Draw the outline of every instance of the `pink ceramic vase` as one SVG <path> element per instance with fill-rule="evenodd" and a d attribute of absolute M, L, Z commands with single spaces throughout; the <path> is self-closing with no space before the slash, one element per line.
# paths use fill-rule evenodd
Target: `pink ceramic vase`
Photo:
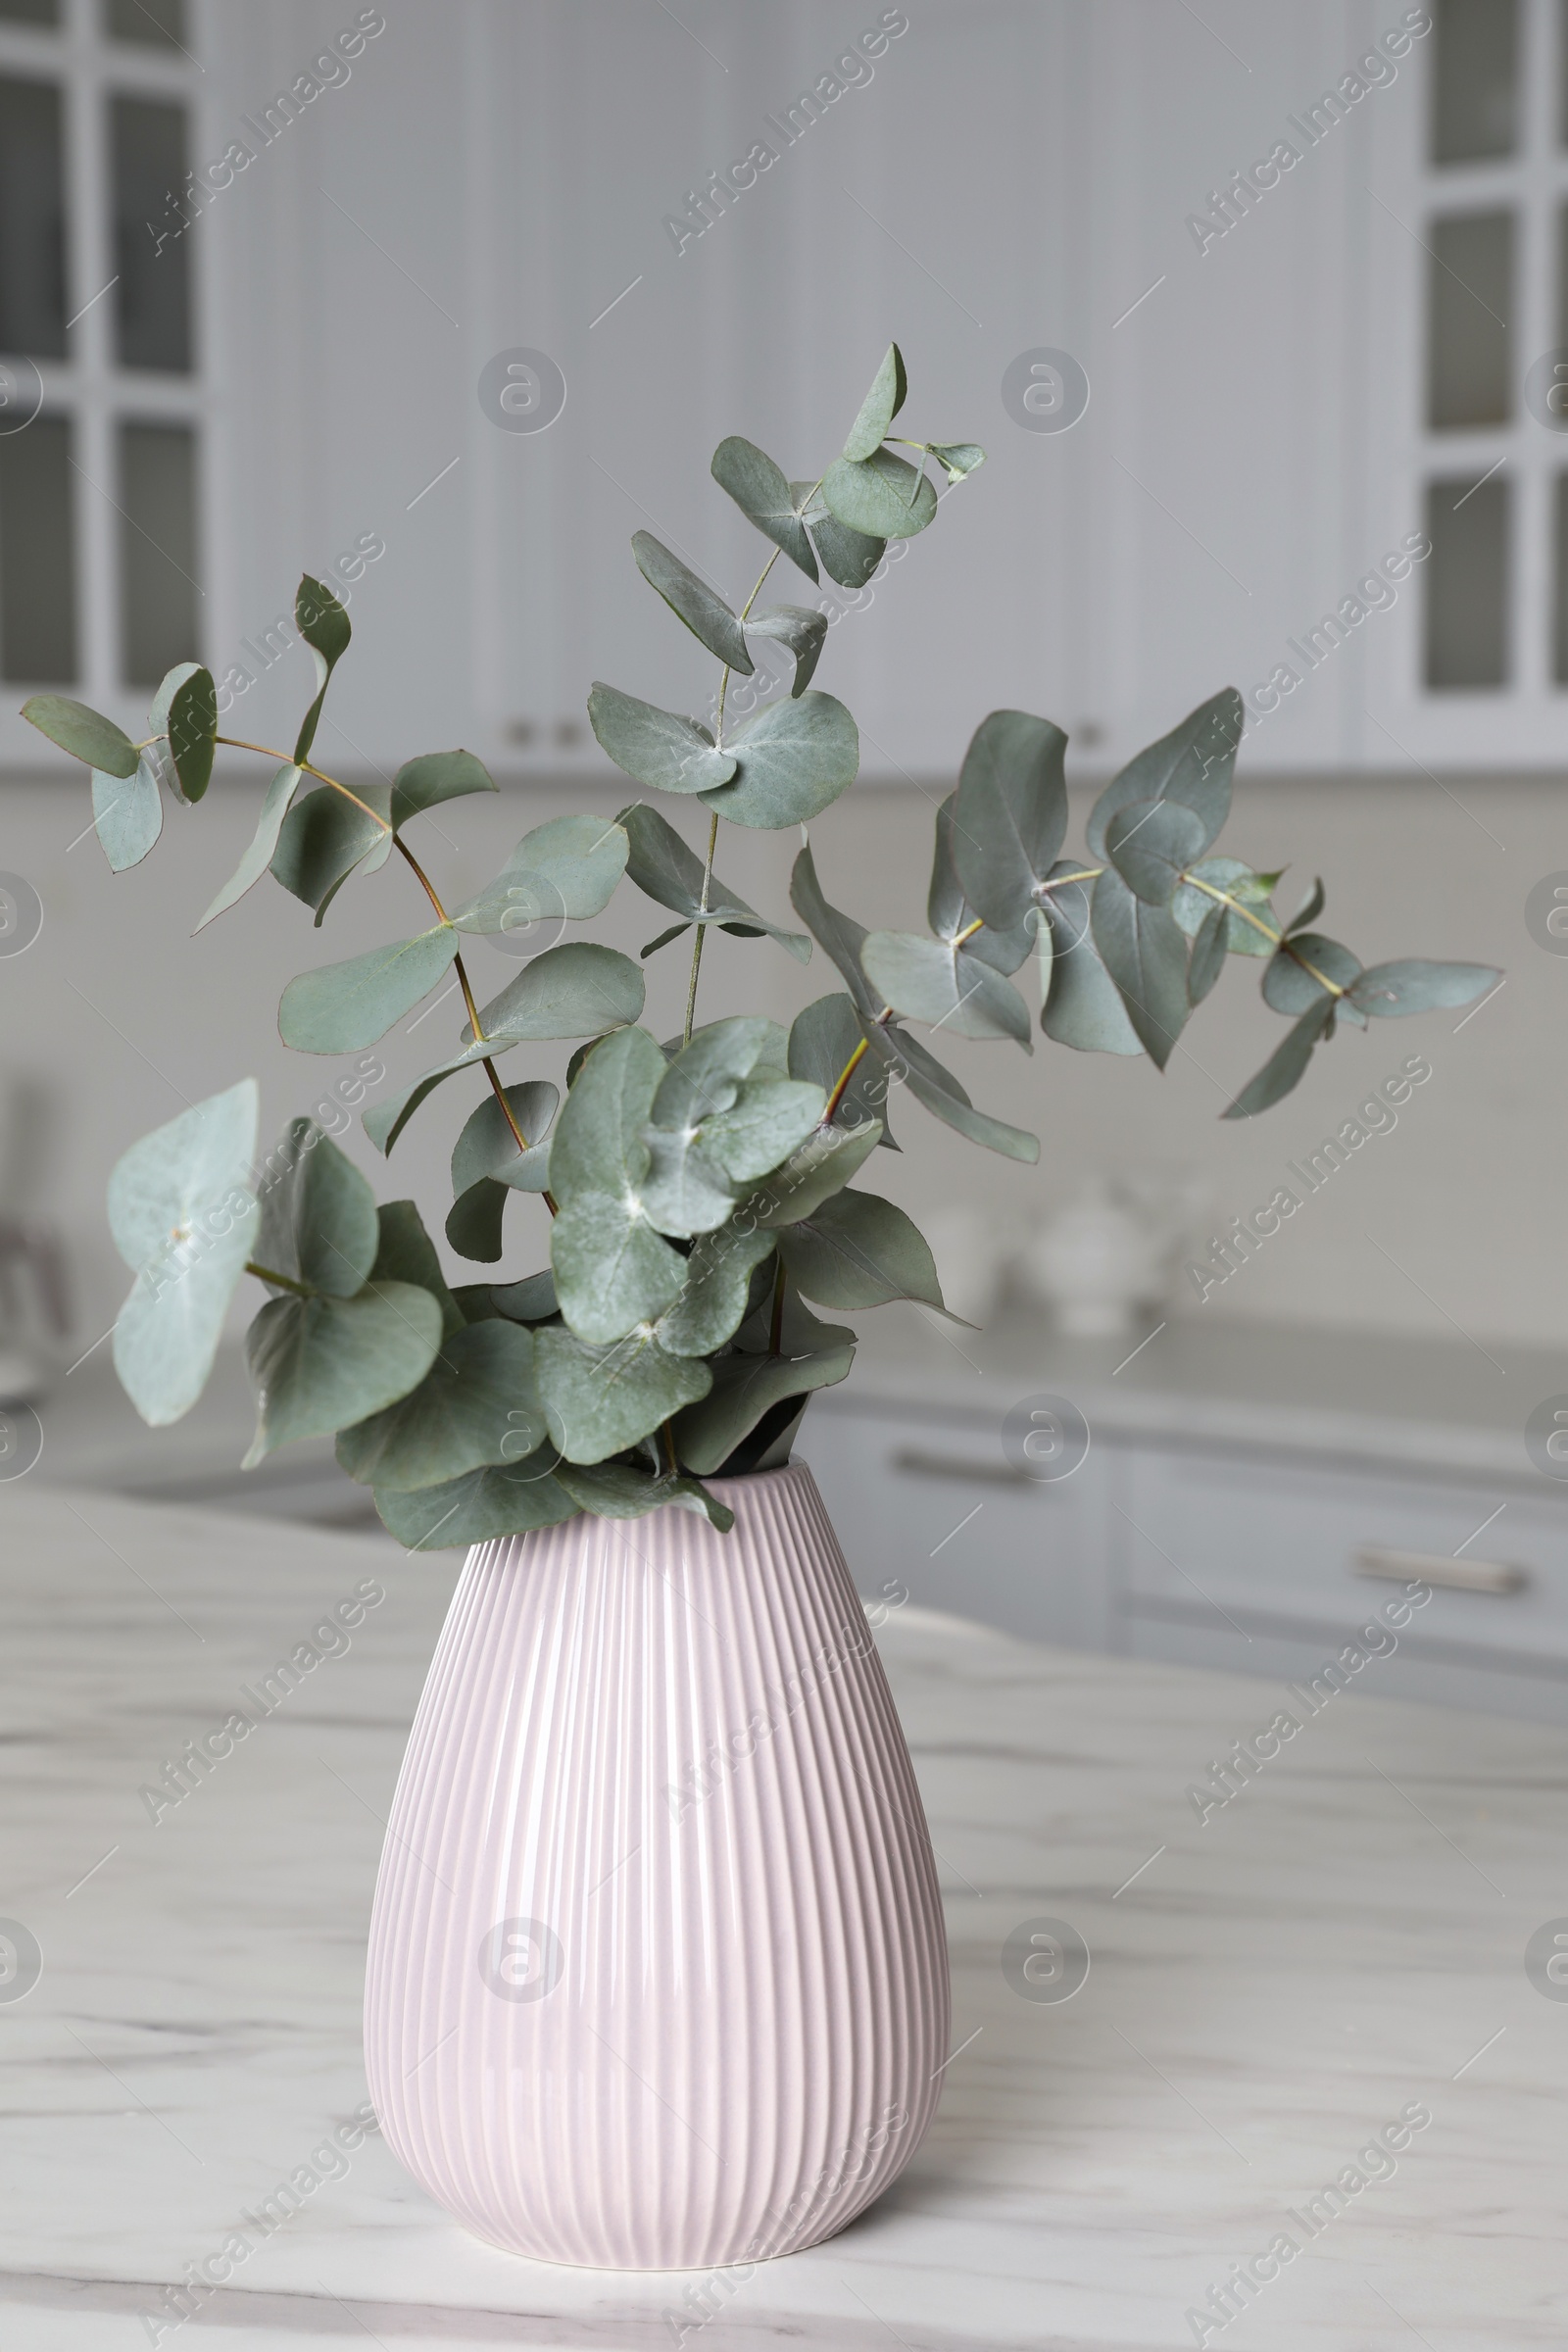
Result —
<path fill-rule="evenodd" d="M 909 2160 L 937 2105 L 950 2027 L 946 1942 L 929 1837 L 903 1732 L 858 1599 L 809 1470 L 799 1464 L 710 1484 L 736 1515 L 729 1535 L 674 1507 L 623 1523 L 593 1517 L 474 1547 L 465 1567 L 417 1713 L 394 1802 L 374 1904 L 365 2003 L 368 2082 L 387 2142 L 428 2193 L 483 2240 L 537 2259 L 613 2269 L 693 2269 L 749 2263 L 829 2237 L 885 2189 Z"/>

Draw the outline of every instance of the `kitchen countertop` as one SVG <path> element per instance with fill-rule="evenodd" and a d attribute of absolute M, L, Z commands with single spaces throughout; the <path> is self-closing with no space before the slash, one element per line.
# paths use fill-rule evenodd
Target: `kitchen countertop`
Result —
<path fill-rule="evenodd" d="M 1096 1441 L 1235 1446 L 1367 1465 L 1507 1481 L 1545 1498 L 1555 1492 L 1529 1461 L 1523 1427 L 1543 1399 L 1568 1394 L 1568 1355 L 1488 1339 L 1413 1337 L 1177 1315 L 1154 1331 L 1109 1341 L 1064 1340 L 1042 1312 L 1010 1302 L 980 1332 L 907 1304 L 853 1317 L 860 1342 L 849 1382 L 810 1409 L 891 1409 L 993 1431 L 1001 1463 L 1003 1419 L 1022 1396 L 1064 1395 L 1083 1412 Z M 254 1427 L 254 1408 L 239 1348 L 227 1345 L 196 1408 L 175 1427 L 149 1431 L 120 1389 L 106 1345 L 38 1401 L 44 1451 L 37 1476 L 156 1499 L 197 1501 L 362 1529 L 378 1525 L 371 1500 L 337 1471 L 328 1440 L 288 1446 L 252 1473 L 238 1469 Z"/>
<path fill-rule="evenodd" d="M 1048 1649 L 904 1607 L 877 1634 L 914 1751 L 947 1900 L 955 1974 L 954 2045 L 938 2121 L 895 2190 L 836 2240 L 730 2282 L 590 2273 L 524 2263 L 466 2237 L 371 2138 L 166 2344 L 255 2352 L 505 2345 L 753 2352 L 787 2341 L 848 2352 L 1180 2346 L 1200 2339 L 1188 2313 L 1284 2232 L 1301 2249 L 1211 2343 L 1250 2352 L 1512 2352 L 1568 2335 L 1568 2005 L 1526 1974 L 1526 1944 L 1568 1908 L 1560 1850 L 1568 1732 L 1348 1694 L 1328 1703 L 1233 1801 L 1200 1822 L 1186 1789 L 1288 1703 L 1277 1684 Z M 0 2215 L 0 2339 L 20 2352 L 130 2352 L 154 2287 L 207 2255 L 366 2098 L 358 2028 L 365 1941 L 379 1843 L 404 1740 L 458 1560 L 405 1557 L 390 1541 L 47 1488 L 35 1476 L 0 1487 L 8 1601 L 4 1912 L 38 1939 L 43 1975 L 23 2001 L 0 1996 L 7 2191 Z M 296 1694 L 155 1828 L 138 1788 L 367 1577 L 385 1589 L 343 1655 L 322 1660 Z M 1044 1920 L 1063 1921 L 1093 1956 L 1086 1983 L 1064 2002 L 1025 1998 L 1002 1965 L 1007 1937 Z M 1356 2157 L 1406 2109 L 1428 2118 L 1394 2156 Z M 1305 2204 L 1340 2177 L 1342 2209 L 1309 2236 Z"/>
<path fill-rule="evenodd" d="M 1542 1400 L 1568 1393 L 1568 1355 L 1488 1338 L 1411 1336 L 1183 1315 L 1113 1341 L 1068 1340 L 1054 1331 L 1044 1313 L 1013 1302 L 977 1333 L 916 1306 L 892 1307 L 857 1319 L 861 1342 L 844 1399 L 872 1407 L 891 1404 L 999 1425 L 1018 1398 L 1043 1392 L 1068 1396 L 1100 1438 L 1250 1445 L 1261 1449 L 1513 1480 L 1550 1494 L 1525 1450 L 1525 1423 Z"/>

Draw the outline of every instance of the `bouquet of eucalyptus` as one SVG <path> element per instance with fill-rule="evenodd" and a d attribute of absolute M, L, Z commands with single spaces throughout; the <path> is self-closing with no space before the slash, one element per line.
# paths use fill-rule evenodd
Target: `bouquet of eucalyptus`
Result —
<path fill-rule="evenodd" d="M 896 437 L 906 378 L 897 346 L 889 349 L 839 454 L 816 480 L 793 480 L 746 439 L 721 442 L 710 471 L 772 549 L 739 610 L 646 531 L 631 543 L 643 576 L 721 665 L 710 726 L 598 683 L 587 706 L 599 745 L 641 790 L 708 813 L 701 850 L 643 796 L 612 817 L 575 813 L 535 827 L 479 896 L 449 907 L 408 838 L 423 810 L 497 786 L 465 750 L 416 757 L 388 784 L 346 786 L 311 760 L 324 699 L 351 631 L 338 600 L 306 576 L 295 607 L 318 681 L 291 754 L 239 744 L 276 761 L 253 842 L 202 919 L 217 918 L 268 872 L 323 919 L 343 885 L 398 861 L 421 893 L 426 918 L 411 936 L 290 980 L 277 1015 L 285 1044 L 320 1055 L 367 1050 L 454 974 L 468 1017 L 455 1048 L 363 1122 L 383 1154 L 448 1080 L 478 1084 L 453 1148 L 449 1247 L 479 1268 L 499 1261 L 509 1195 L 538 1193 L 551 1215 L 549 1266 L 519 1282 L 451 1284 L 414 1201 L 376 1202 L 369 1183 L 313 1119 L 297 1118 L 258 1166 L 258 1088 L 246 1079 L 133 1145 L 111 1176 L 110 1227 L 135 1278 L 114 1332 L 119 1376 L 150 1424 L 177 1420 L 205 1387 L 236 1286 L 248 1274 L 267 1294 L 246 1339 L 259 1418 L 248 1467 L 287 1441 L 335 1435 L 337 1459 L 409 1547 L 463 1545 L 588 1513 L 628 1518 L 675 1502 L 727 1529 L 732 1515 L 703 1481 L 783 1463 L 808 1396 L 849 1373 L 856 1335 L 823 1316 L 908 1298 L 945 1312 L 932 1253 L 905 1211 L 858 1181 L 876 1149 L 897 1150 L 888 1110 L 894 1089 L 982 1148 L 1034 1162 L 1036 1138 L 978 1107 L 912 1027 L 1032 1048 L 1034 1028 L 1074 1049 L 1149 1056 L 1161 1069 L 1232 954 L 1263 959 L 1263 1000 L 1292 1025 L 1225 1116 L 1248 1117 L 1282 1098 L 1340 1025 L 1471 1002 L 1496 976 L 1485 965 L 1403 959 L 1370 966 L 1317 929 L 1323 885 L 1288 923 L 1271 906 L 1279 877 L 1213 853 L 1228 810 L 1244 708 L 1226 689 L 1126 765 L 1094 804 L 1082 857 L 1065 858 L 1064 733 L 1047 719 L 1007 709 L 981 721 L 938 819 L 926 932 L 870 931 L 825 898 L 808 846 L 796 858 L 790 896 L 804 932 L 776 925 L 726 886 L 715 869 L 721 821 L 769 831 L 809 824 L 857 776 L 858 732 L 845 705 L 810 685 L 828 629 L 820 608 L 758 602 L 781 554 L 807 578 L 858 589 L 984 461 L 979 447 Z M 24 714 L 88 767 L 99 840 L 116 871 L 138 863 L 159 838 L 165 797 L 200 804 L 221 737 L 212 674 L 187 662 L 164 679 L 142 744 L 77 702 L 37 695 Z M 712 924 L 808 961 L 819 946 L 840 982 L 784 1028 L 762 1016 L 697 1021 L 703 945 Z M 691 933 L 684 1029 L 665 1041 L 646 1030 L 642 964 L 607 946 L 561 935 L 604 909 L 623 877 L 677 919 L 642 952 L 642 961 Z M 509 986 L 481 1007 L 463 959 L 466 938 L 501 934 L 532 952 Z M 779 649 L 778 691 L 727 725 L 729 680 L 755 674 L 763 646 Z M 504 1081 L 501 1057 L 574 1041 L 564 1073 Z"/>

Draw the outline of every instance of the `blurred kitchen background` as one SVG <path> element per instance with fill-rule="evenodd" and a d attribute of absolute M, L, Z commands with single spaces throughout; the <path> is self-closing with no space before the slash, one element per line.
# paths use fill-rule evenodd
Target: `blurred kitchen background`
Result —
<path fill-rule="evenodd" d="M 125 1284 L 102 1213 L 106 1174 L 129 1140 L 251 1071 L 274 1130 L 348 1075 L 279 1046 L 275 1000 L 291 973 L 394 936 L 414 886 L 394 872 L 353 884 L 318 939 L 305 906 L 268 883 L 197 939 L 190 928 L 251 831 L 269 764 L 230 754 L 199 809 L 170 809 L 156 854 L 115 879 L 94 843 L 82 774 L 14 715 L 27 690 L 64 687 L 141 733 L 149 689 L 175 660 L 204 659 L 228 696 L 224 732 L 283 744 L 313 684 L 288 614 L 302 568 L 337 584 L 355 624 L 317 754 L 349 782 L 461 742 L 485 759 L 503 790 L 428 825 L 435 870 L 469 890 L 545 815 L 628 800 L 583 716 L 591 679 L 700 711 L 714 666 L 636 574 L 627 540 L 645 526 L 743 596 L 758 543 L 707 470 L 717 440 L 739 431 L 805 475 L 835 452 L 890 336 L 907 357 L 913 432 L 984 443 L 989 461 L 858 604 L 840 593 L 818 678 L 859 720 L 862 778 L 811 830 L 827 893 L 873 927 L 922 923 L 934 812 L 982 715 L 1013 704 L 1058 720 L 1081 796 L 1227 681 L 1250 708 L 1227 851 L 1286 874 L 1283 912 L 1325 876 L 1328 928 L 1368 959 L 1423 952 L 1504 965 L 1506 987 L 1477 1009 L 1344 1034 L 1277 1111 L 1244 1124 L 1217 1115 L 1281 1034 L 1238 958 L 1162 1079 L 1143 1060 L 952 1045 L 974 1099 L 1044 1140 L 1036 1171 L 974 1151 L 906 1102 L 876 1181 L 927 1228 L 969 1331 L 885 1309 L 849 1385 L 812 1404 L 805 1435 L 860 1582 L 1054 1640 L 1309 1677 L 1413 1574 L 1435 1591 L 1377 1675 L 1384 1692 L 1568 1715 L 1568 1377 L 1561 1014 L 1568 974 L 1568 8 L 1559 0 L 915 0 L 892 9 L 838 0 L 0 0 L 0 1385 L 38 1415 L 38 1476 L 353 1522 L 367 1504 L 319 1452 L 241 1478 L 245 1394 L 236 1355 L 189 1425 L 150 1438 L 116 1393 L 102 1340 Z M 1203 1294 L 1185 1267 L 1275 1193 L 1413 1054 L 1429 1069 L 1290 1219 Z M 714 939 L 703 967 L 707 1005 L 790 1014 L 833 983 L 766 943 Z M 351 1118 L 344 1148 L 441 1225 L 450 1132 L 430 1115 L 383 1168 Z M 798 840 L 729 830 L 720 870 L 777 920 Z M 458 1030 L 448 1003 L 384 1041 L 385 1087 L 414 1075 Z M 627 885 L 594 931 L 634 953 L 662 923 Z M 505 1280 L 544 1262 L 543 1207 L 510 1208 Z M 677 947 L 650 966 L 650 1026 L 677 1027 L 685 969 Z"/>

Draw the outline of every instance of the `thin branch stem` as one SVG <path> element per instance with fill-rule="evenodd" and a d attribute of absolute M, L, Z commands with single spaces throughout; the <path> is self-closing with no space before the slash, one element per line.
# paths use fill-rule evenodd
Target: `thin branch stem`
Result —
<path fill-rule="evenodd" d="M 214 741 L 226 747 L 247 749 L 285 764 L 299 767 L 304 772 L 330 786 L 364 813 L 370 817 L 384 833 L 394 829 L 389 821 L 341 782 L 305 760 L 294 760 L 290 756 L 275 749 L 240 739 L 227 738 L 220 735 Z"/>
<path fill-rule="evenodd" d="M 862 1036 L 840 1076 L 827 1102 L 821 1124 L 825 1125 L 830 1123 L 840 1104 L 854 1073 L 868 1050 L 868 1040 Z"/>
<path fill-rule="evenodd" d="M 317 1295 L 307 1286 L 279 1272 L 247 1259 L 244 1270 L 269 1284 L 290 1292 L 303 1298 L 309 1298 Z"/>
<path fill-rule="evenodd" d="M 276 749 L 239 739 L 219 736 L 215 740 L 231 748 L 242 748 L 298 767 L 335 790 L 394 837 L 394 845 L 424 890 L 440 925 L 450 926 L 450 917 L 436 890 L 415 854 L 387 820 L 339 781 L 306 761 L 291 761 Z M 530 1148 L 513 1111 L 492 1057 L 484 1056 L 481 1063 L 521 1154 Z M 485 1039 L 475 999 L 461 954 L 454 958 L 454 966 L 475 1041 Z M 543 1196 L 553 1215 L 556 1211 L 556 1204 L 548 1192 Z"/>
<path fill-rule="evenodd" d="M 683 1045 L 689 1046 L 692 1038 L 702 952 L 708 924 L 700 919 L 697 923 L 684 1024 Z M 706 915 L 709 905 L 719 821 L 715 810 L 711 816 L 700 904 L 701 912 Z"/>

